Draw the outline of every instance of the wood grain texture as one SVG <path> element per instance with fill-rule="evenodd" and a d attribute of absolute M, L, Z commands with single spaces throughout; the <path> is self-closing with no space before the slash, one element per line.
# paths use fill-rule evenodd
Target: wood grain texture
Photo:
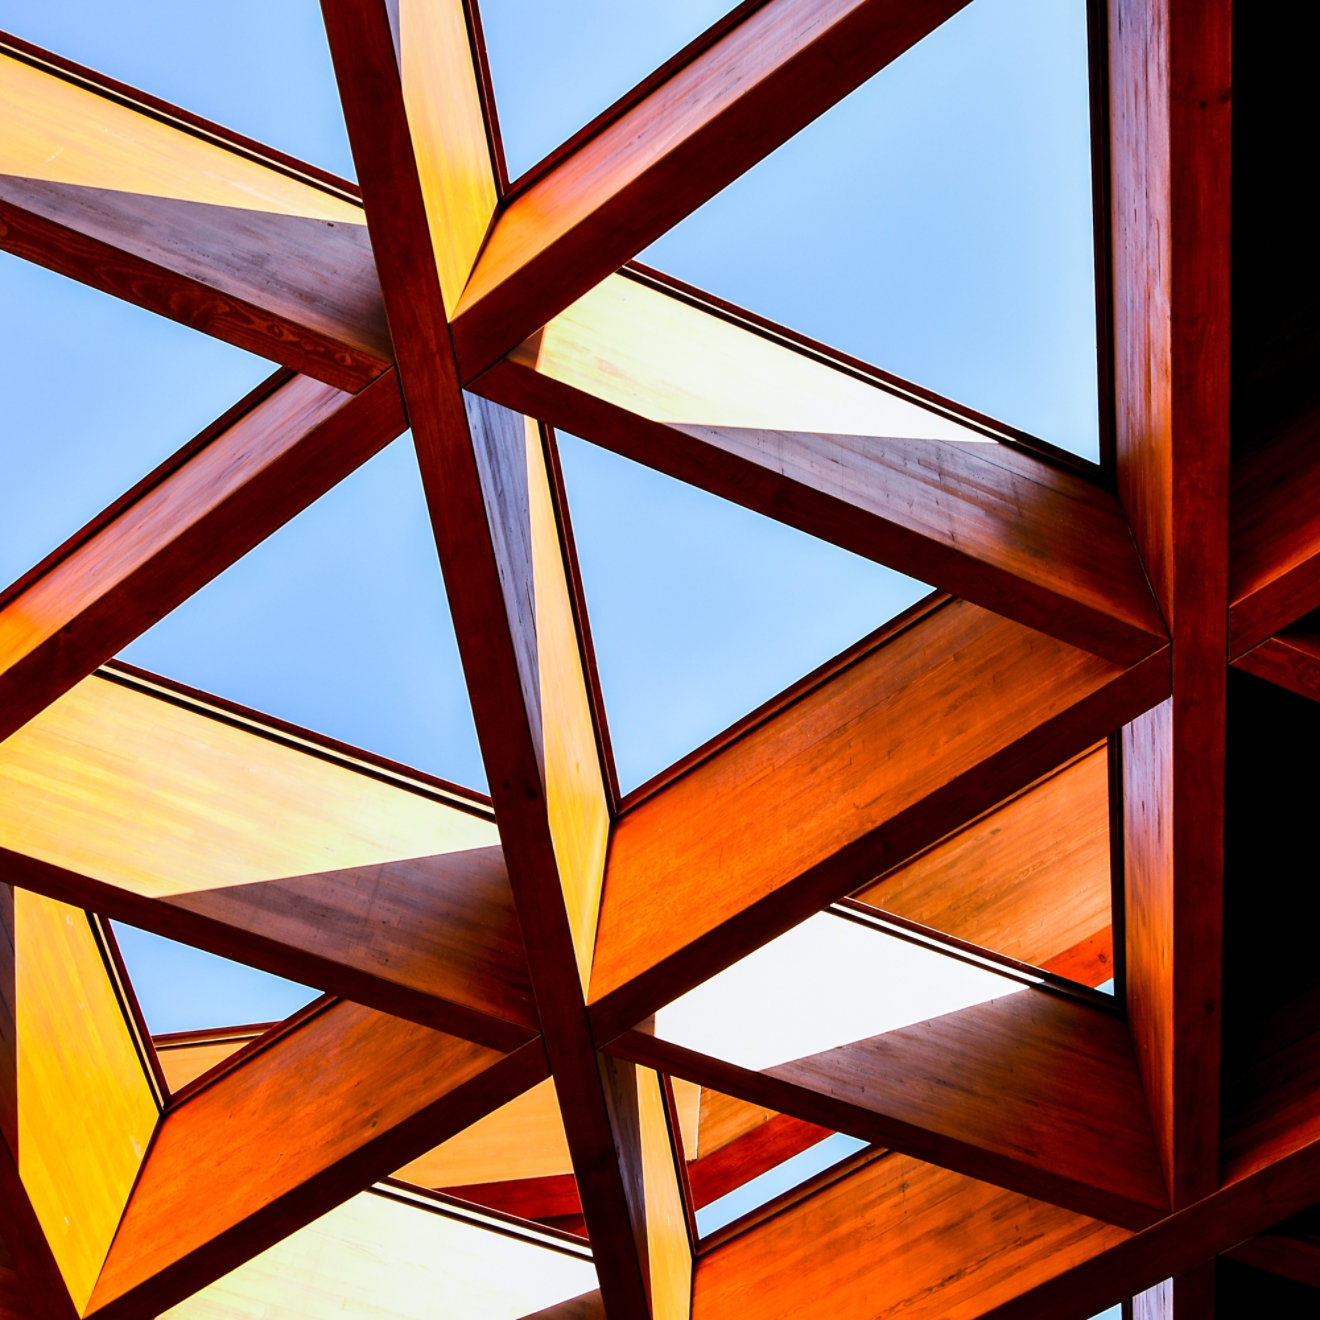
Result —
<path fill-rule="evenodd" d="M 766 1120 L 735 1139 L 720 1146 L 688 1164 L 688 1174 L 694 1209 L 699 1209 L 738 1189 L 763 1173 L 816 1144 L 830 1135 L 830 1131 L 824 1127 L 786 1115 L 770 1112 Z M 759 1106 L 748 1106 L 748 1110 L 761 1110 Z"/>
<path fill-rule="evenodd" d="M 544 1076 L 544 1057 L 538 1041 L 507 1055 L 348 1003 L 336 1001 L 167 1113 L 133 1193 L 92 1299 L 90 1313 L 112 1317 L 165 1309 L 334 1207 L 447 1133 L 456 1132 Z"/>
<path fill-rule="evenodd" d="M 407 425 L 394 372 L 390 370 L 355 396 L 303 376 L 287 380 L 176 467 L 169 467 L 109 522 L 95 530 L 0 609 L 0 737 L 5 737 L 199 589 L 399 435 Z"/>
<path fill-rule="evenodd" d="M 494 824 L 487 818 L 95 675 L 68 693 L 0 747 L 0 857 L 14 878 L 33 888 L 278 974 L 322 986 L 428 1025 L 449 1027 L 510 1049 L 537 1030 L 525 956 Z"/>
<path fill-rule="evenodd" d="M 1216 1320 L 1216 1262 L 1211 1260 L 1139 1294 L 1132 1299 L 1132 1320 Z M 1226 1315 L 1220 1320 L 1230 1320 Z"/>
<path fill-rule="evenodd" d="M 1112 953 L 1108 767 L 1106 748 L 1100 745 L 854 895 L 863 902 L 1020 961 L 1042 967 L 1074 953 L 1082 943 L 1096 940 L 1099 946 L 1086 954 L 1094 985 L 1113 976 Z"/>
<path fill-rule="evenodd" d="M 633 1031 L 611 1046 L 631 1057 L 832 1130 L 904 1152 L 1041 1199 L 1133 1228 L 1150 1223 L 1167 1210 L 1161 1171 L 1133 1053 L 1124 1024 L 1109 1015 L 1044 991 L 1023 991 L 756 1073 Z"/>
<path fill-rule="evenodd" d="M 1310 414 L 1290 426 L 1267 445 L 1236 462 L 1232 472 L 1230 563 L 1230 655 L 1236 660 L 1320 604 L 1320 515 L 1316 512 L 1320 496 L 1320 459 L 1316 458 L 1320 419 Z"/>
<path fill-rule="evenodd" d="M 1124 732 L 1127 969 L 1128 1007 L 1173 1201 L 1178 1206 L 1210 1192 L 1217 1180 L 1219 1012 L 1222 929 L 1222 820 L 1228 584 L 1231 6 L 1172 0 L 1111 0 L 1109 7 L 1117 486 L 1172 637 L 1172 698 Z"/>
<path fill-rule="evenodd" d="M 1233 662 L 1236 668 L 1264 679 L 1312 700 L 1320 700 L 1320 635 L 1308 619 L 1269 638 L 1245 652 Z"/>
<path fill-rule="evenodd" d="M 1035 1284 L 1096 1256 L 1129 1236 L 1123 1231 L 895 1153 L 876 1160 L 699 1258 L 694 1293 L 693 1320 L 753 1320 L 760 1317 L 802 1318 L 819 1315 L 823 1303 L 836 1320 L 876 1320 L 900 1316 L 907 1320 L 967 1320 L 997 1314 L 997 1305 Z M 1082 1314 L 1071 1308 L 1058 1314 Z"/>
<path fill-rule="evenodd" d="M 962 7 L 962 0 L 928 0 L 900 5 L 893 0 L 823 0 L 806 8 L 789 0 L 769 0 L 598 132 L 502 208 L 454 317 L 454 334 L 465 381 L 488 366 L 532 332 Z"/>
<path fill-rule="evenodd" d="M 479 391 L 617 452 L 1120 663 L 1134 663 L 1162 644 L 1165 632 L 1121 510 L 1113 494 L 1073 470 L 995 442 L 956 412 L 926 408 L 873 373 L 871 377 L 667 291 L 621 273 L 602 282 L 479 379 Z"/>
<path fill-rule="evenodd" d="M 1091 744 L 1100 735 L 1161 698 L 1168 675 L 1160 656 L 1126 671 L 962 602 L 949 602 L 883 642 L 622 816 L 613 835 L 591 993 L 598 1029 L 606 1039 L 820 908 L 906 859 Z"/>
<path fill-rule="evenodd" d="M 153 1044 L 160 1062 L 166 1086 L 171 1094 L 176 1093 L 249 1045 L 263 1034 L 263 1028 L 255 1027 L 249 1031 L 214 1032 L 200 1033 L 194 1038 L 171 1039 L 153 1036 Z"/>
<path fill-rule="evenodd" d="M 0 243 L 5 249 L 343 389 L 359 389 L 389 365 L 393 355 L 362 211 L 355 199 L 273 166 L 46 68 L 0 52 L 0 104 L 7 128 L 0 146 Z"/>
<path fill-rule="evenodd" d="M 5 1201 L 26 1201 L 62 1277 L 65 1297 L 51 1296 L 52 1314 L 62 1314 L 69 1301 L 79 1314 L 88 1302 L 157 1124 L 157 1104 L 87 917 L 79 910 L 4 883 L 0 943 L 5 1064 L 4 1132 L 8 1166 L 17 1172 L 17 1184 L 3 1188 Z M 6 1236 L 12 1236 L 19 1207 L 11 1204 L 2 1220 Z"/>

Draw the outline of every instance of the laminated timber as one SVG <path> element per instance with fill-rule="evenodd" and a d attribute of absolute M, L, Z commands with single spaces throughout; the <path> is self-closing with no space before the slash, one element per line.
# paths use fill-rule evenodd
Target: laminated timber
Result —
<path fill-rule="evenodd" d="M 1308 116 L 1303 45 L 1229 0 L 1111 0 L 1091 6 L 1106 462 L 1099 468 L 628 261 L 647 244 L 962 7 L 956 0 L 747 0 L 512 188 L 504 178 L 476 10 L 464 0 L 323 0 L 360 189 L 20 41 L 0 39 L 0 247 L 278 362 L 282 370 L 0 596 L 0 1315 L 217 1320 L 274 1304 L 301 1320 L 374 1305 L 389 1320 L 419 1320 L 437 1289 L 477 1320 L 721 1320 L 735 1316 L 1084 1318 L 1120 1302 L 1142 1320 L 1231 1319 L 1252 1304 L 1308 1315 L 1320 1170 L 1309 897 L 1281 924 L 1257 877 L 1285 874 L 1310 787 L 1286 768 L 1309 743 L 1320 685 L 1314 292 L 1310 202 L 1273 207 L 1275 125 Z M 615 785 L 552 425 L 931 583 L 940 591 L 622 801 Z M 106 660 L 402 432 L 411 426 L 493 798 L 489 800 Z M 1032 983 L 1016 993 L 759 1070 L 664 1040 L 651 1016 L 832 904 L 870 909 L 935 948 Z M 327 991 L 287 1023 L 150 1045 L 104 932 L 109 916 Z M 837 1131 L 863 1138 L 866 1149 L 704 1237 L 695 1213 Z M 569 1265 L 552 1295 L 517 1304 L 454 1270 L 507 1244 Z"/>

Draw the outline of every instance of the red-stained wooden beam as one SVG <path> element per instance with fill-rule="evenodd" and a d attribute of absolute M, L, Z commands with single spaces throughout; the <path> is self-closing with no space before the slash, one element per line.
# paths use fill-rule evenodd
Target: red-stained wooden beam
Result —
<path fill-rule="evenodd" d="M 1308 415 L 1264 447 L 1251 453 L 1233 467 L 1230 578 L 1230 655 L 1240 662 L 1255 648 L 1320 604 L 1320 465 L 1316 443 L 1320 440 L 1320 418 Z"/>
<path fill-rule="evenodd" d="M 613 1318 L 685 1317 L 690 1300 L 691 1258 L 684 1225 L 668 1212 L 681 1203 L 657 1079 L 633 1066 L 597 1058 L 585 1005 L 609 822 L 609 806 L 546 452 L 538 426 L 509 411 L 461 392 L 447 317 L 495 205 L 495 185 L 461 0 L 439 3 L 324 0 L 323 7 L 368 217 L 379 237 L 376 253 L 433 526 L 514 896 L 527 941 L 531 979 L 605 1302 Z"/>
<path fill-rule="evenodd" d="M 1145 1226 L 1167 1212 L 1163 1179 L 1126 1025 L 1111 1015 L 1045 991 L 1027 990 L 761 1071 L 736 1066 L 642 1032 L 626 1033 L 610 1047 L 626 1056 L 749 1101 L 1077 1211 L 1132 1228 Z"/>
<path fill-rule="evenodd" d="M 766 0 L 707 46 L 698 44 L 684 64 L 503 205 L 454 316 L 454 335 L 464 379 L 469 381 L 589 289 L 963 7 L 965 0 L 874 0 Z"/>
<path fill-rule="evenodd" d="M 1233 661 L 1236 667 L 1310 699 L 1320 701 L 1320 635 L 1307 619 L 1294 626 L 1287 628 L 1240 655 Z"/>
<path fill-rule="evenodd" d="M 815 349 L 715 304 L 624 273 L 603 282 L 480 377 L 473 387 L 485 395 L 664 472 L 1117 662 L 1133 664 L 1166 642 L 1166 632 L 1116 496 L 1075 468 L 991 439 L 980 419 L 949 406 L 930 406 L 918 391 L 850 360 Z"/>
<path fill-rule="evenodd" d="M 539 1040 L 505 1055 L 345 1002 L 333 1002 L 299 1020 L 264 1048 L 164 1115 L 93 1294 L 87 1315 L 113 1319 L 165 1310 L 545 1077 L 545 1059 Z"/>
<path fill-rule="evenodd" d="M 1217 1185 L 1228 581 L 1231 4 L 1226 0 L 1109 0 L 1116 457 L 1118 489 L 1172 638 L 1172 696 L 1128 727 L 1123 734 L 1127 998 L 1129 1014 L 1173 1203 L 1179 1207 L 1207 1194 Z"/>
<path fill-rule="evenodd" d="M 360 389 L 390 364 L 393 354 L 360 203 L 350 186 L 0 33 L 0 101 L 5 111 L 5 132 L 0 144 L 0 247 L 345 390 Z"/>
<path fill-rule="evenodd" d="M 355 396 L 306 377 L 273 377 L 223 419 L 145 480 L 108 518 L 97 520 L 4 598 L 0 614 L 0 738 L 10 734 L 399 435 L 407 426 L 395 373 L 390 369 Z"/>
<path fill-rule="evenodd" d="M 700 1209 L 830 1136 L 832 1129 L 781 1113 L 707 1155 L 700 1155 L 689 1163 L 687 1169 L 694 1209 Z"/>
<path fill-rule="evenodd" d="M 1130 668 L 1116 666 L 957 600 L 919 608 L 743 724 L 740 732 L 620 817 L 612 837 L 590 995 L 598 1039 L 606 1040 L 835 899 L 853 891 L 991 807 L 1168 695 L 1167 657 L 1161 653 Z"/>

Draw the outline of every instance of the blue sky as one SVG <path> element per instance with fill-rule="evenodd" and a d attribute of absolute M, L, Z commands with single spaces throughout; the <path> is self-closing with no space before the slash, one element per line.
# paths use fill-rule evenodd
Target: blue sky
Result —
<path fill-rule="evenodd" d="M 642 254 L 649 263 L 1091 458 L 1097 453 L 1084 0 L 975 0 L 972 6 Z M 922 585 L 568 438 L 562 456 L 613 738 L 625 788 L 640 782 L 923 594 Z M 410 444 L 405 437 L 125 651 L 134 662 L 477 788 L 485 785 Z M 0 577 L 10 581 L 271 371 L 270 364 L 0 254 L 0 302 L 23 313 L 0 318 L 0 455 L 11 478 L 0 492 Z M 316 0 L 120 0 L 0 0 L 0 26 L 330 170 L 353 173 Z M 486 0 L 482 7 L 510 172 L 517 175 L 718 16 L 723 5 L 706 1 Z M 155 1030 L 280 1017 L 308 993 L 126 931 L 126 955 Z"/>

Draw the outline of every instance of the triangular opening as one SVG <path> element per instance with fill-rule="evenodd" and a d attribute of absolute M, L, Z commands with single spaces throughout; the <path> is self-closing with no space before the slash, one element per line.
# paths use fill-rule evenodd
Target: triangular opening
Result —
<path fill-rule="evenodd" d="M 236 1022 L 262 1024 L 281 1021 L 320 995 L 319 991 L 129 925 L 113 923 L 114 933 L 147 1029 L 153 1036 L 226 1027 Z"/>
<path fill-rule="evenodd" d="M 860 890 L 853 898 L 885 913 L 1081 985 L 1113 992 L 1114 967 L 1108 747 L 1102 742 Z"/>
<path fill-rule="evenodd" d="M 6 476 L 0 490 L 0 588 L 15 581 L 269 375 L 272 365 L 260 358 L 18 258 L 0 252 L 0 304 L 12 311 L 0 324 L 0 386 L 5 404 L 0 430 L 0 463 Z"/>
<path fill-rule="evenodd" d="M 1087 458 L 1097 457 L 1096 325 L 1085 0 L 976 0 L 645 251 L 642 261 Z"/>
<path fill-rule="evenodd" d="M 461 784 L 482 789 L 485 779 L 411 437 L 404 435 L 130 645 L 122 655 L 132 663 L 346 743 Z"/>
<path fill-rule="evenodd" d="M 622 791 L 634 789 L 928 593 L 924 584 L 561 432 L 560 453 L 613 749 Z"/>
<path fill-rule="evenodd" d="M 509 175 L 516 179 L 639 83 L 733 7 L 734 0 L 674 0 L 662 5 L 620 5 L 610 0 L 574 0 L 529 4 L 524 0 L 480 0 L 481 19 Z"/>
<path fill-rule="evenodd" d="M 128 85 L 300 159 L 350 179 L 355 175 L 325 31 L 318 0 L 229 0 L 222 6 L 198 0 L 124 0 L 110 7 L 93 0 L 70 0 L 54 6 L 39 0 L 7 0 L 3 17 L 6 31 Z"/>

